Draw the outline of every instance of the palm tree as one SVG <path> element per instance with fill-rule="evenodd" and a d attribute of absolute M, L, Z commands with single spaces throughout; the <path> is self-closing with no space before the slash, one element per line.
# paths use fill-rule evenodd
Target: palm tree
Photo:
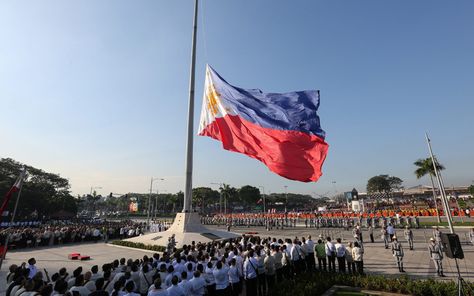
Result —
<path fill-rule="evenodd" d="M 227 202 L 228 200 L 231 201 L 233 200 L 236 194 L 236 189 L 228 184 L 223 183 L 221 187 L 220 188 L 219 187 L 221 196 L 224 197 L 224 212 L 226 215 L 227 211 Z"/>
<path fill-rule="evenodd" d="M 433 178 L 434 175 L 435 177 L 435 171 L 433 165 L 433 163 L 431 157 L 429 157 L 425 159 L 418 159 L 418 160 L 414 162 L 414 164 L 417 168 L 414 172 L 418 180 L 424 176 L 429 174 L 432 186 L 433 196 L 437 213 L 437 219 L 439 224 L 441 222 L 440 217 L 438 213 L 438 210 L 436 194 Z M 436 170 L 440 171 L 445 169 L 445 167 L 438 162 L 435 157 L 436 166 Z"/>

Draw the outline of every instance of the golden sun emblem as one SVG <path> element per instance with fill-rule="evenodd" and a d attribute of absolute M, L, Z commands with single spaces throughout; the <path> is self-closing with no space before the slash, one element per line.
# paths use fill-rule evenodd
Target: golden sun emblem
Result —
<path fill-rule="evenodd" d="M 213 116 L 216 116 L 219 111 L 218 108 L 220 104 L 220 93 L 218 93 L 213 84 L 210 76 L 209 74 L 211 73 L 208 73 L 208 82 L 206 91 L 207 101 L 207 109 L 211 112 Z"/>

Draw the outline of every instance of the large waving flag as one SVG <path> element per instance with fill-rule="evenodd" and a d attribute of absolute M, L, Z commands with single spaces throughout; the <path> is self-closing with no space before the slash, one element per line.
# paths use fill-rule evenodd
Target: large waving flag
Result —
<path fill-rule="evenodd" d="M 224 149 L 241 153 L 261 161 L 272 171 L 288 179 L 306 182 L 317 181 L 322 174 L 321 168 L 326 157 L 329 145 L 324 141 L 325 133 L 321 128 L 317 112 L 319 105 L 319 91 L 302 91 L 279 94 L 275 93 L 264 93 L 258 89 L 244 89 L 233 86 L 228 83 L 208 65 L 207 65 L 204 95 L 199 130 L 199 135 L 211 137 L 222 142 Z"/>

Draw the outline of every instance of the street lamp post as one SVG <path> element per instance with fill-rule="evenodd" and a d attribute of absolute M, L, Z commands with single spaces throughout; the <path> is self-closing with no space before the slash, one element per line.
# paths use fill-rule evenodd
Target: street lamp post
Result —
<path fill-rule="evenodd" d="M 263 213 L 265 216 L 266 210 L 266 204 L 265 193 L 264 186 L 259 186 L 259 188 L 262 188 L 262 193 L 263 209 Z"/>
<path fill-rule="evenodd" d="M 157 192 L 157 196 L 155 198 L 154 208 L 153 215 L 156 220 L 156 218 L 158 210 L 158 202 L 159 192 L 160 192 L 158 189 Z M 168 191 L 165 190 L 162 190 L 161 192 L 163 193 Z"/>
<path fill-rule="evenodd" d="M 284 186 L 285 190 L 285 195 L 286 199 L 285 206 L 285 213 L 287 212 L 288 198 L 287 188 L 288 186 L 286 185 Z"/>
<path fill-rule="evenodd" d="M 90 195 L 91 196 L 92 196 L 93 190 L 98 189 L 102 189 L 102 187 L 98 186 L 95 187 L 91 186 Z M 91 200 L 93 201 L 93 207 L 94 215 L 96 215 L 96 202 L 95 198 Z"/>
<path fill-rule="evenodd" d="M 224 183 L 213 182 L 210 184 L 215 185 L 219 185 L 221 187 L 221 191 L 219 193 L 219 214 L 222 215 L 222 192 L 221 192 L 224 187 Z M 225 205 L 225 209 L 226 211 L 226 207 Z"/>
<path fill-rule="evenodd" d="M 91 196 L 93 192 L 93 190 L 97 189 L 101 189 L 103 188 L 99 186 L 95 187 L 91 186 L 90 193 Z"/>
<path fill-rule="evenodd" d="M 162 181 L 165 179 L 161 178 L 153 178 L 152 176 L 150 184 L 150 192 L 148 200 L 147 221 L 147 226 L 149 229 L 150 223 L 150 219 L 151 203 L 151 199 L 153 187 L 153 182 L 158 180 Z"/>

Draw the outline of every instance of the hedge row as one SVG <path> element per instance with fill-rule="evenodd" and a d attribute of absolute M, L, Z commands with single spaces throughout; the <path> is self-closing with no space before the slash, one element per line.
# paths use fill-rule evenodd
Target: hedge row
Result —
<path fill-rule="evenodd" d="M 133 248 L 149 250 L 158 252 L 162 252 L 166 251 L 166 247 L 162 246 L 154 245 L 146 245 L 142 243 L 138 243 L 134 242 L 120 240 L 116 240 L 112 242 L 112 244 L 120 246 L 130 247 Z"/>
<path fill-rule="evenodd" d="M 418 296 L 454 296 L 458 295 L 456 282 L 452 281 L 437 281 L 432 279 L 422 280 L 411 279 L 406 276 L 393 277 L 378 275 L 356 275 L 325 273 L 315 273 L 311 274 L 304 274 L 293 280 L 284 281 L 277 284 L 274 294 L 276 296 L 289 296 L 287 295 L 298 296 L 321 295 L 334 285 L 341 285 L 355 287 L 370 290 L 413 295 Z M 471 283 L 471 289 L 474 289 L 474 284 Z"/>

